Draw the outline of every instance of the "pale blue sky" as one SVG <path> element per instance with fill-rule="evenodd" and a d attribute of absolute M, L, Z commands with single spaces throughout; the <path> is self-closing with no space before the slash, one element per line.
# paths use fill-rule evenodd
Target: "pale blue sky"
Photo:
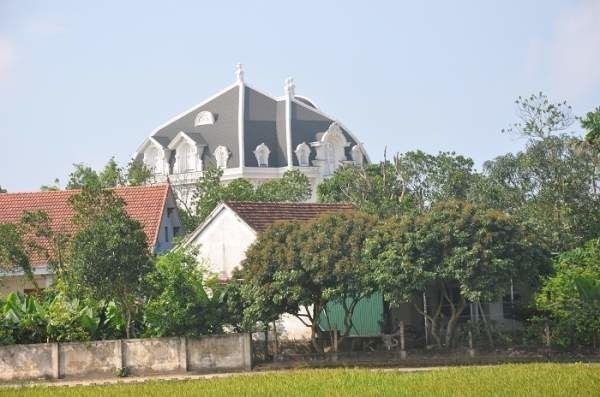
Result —
<path fill-rule="evenodd" d="M 473 157 L 478 165 L 486 159 L 521 148 L 524 143 L 499 131 L 514 119 L 514 97 L 542 90 L 555 99 L 567 99 L 581 115 L 600 103 L 600 1 L 362 1 L 242 1 L 50 1 L 0 0 L 0 184 L 11 191 L 34 190 L 58 177 L 65 182 L 74 162 L 84 162 L 99 168 L 114 154 L 123 164 L 155 127 L 234 82 L 234 64 L 243 62 L 248 83 L 274 95 L 282 95 L 284 78 L 294 76 L 298 93 L 312 98 L 322 110 L 343 122 L 363 141 L 373 161 L 381 159 L 386 144 L 389 152 L 421 149 L 430 152 L 450 150 Z"/>

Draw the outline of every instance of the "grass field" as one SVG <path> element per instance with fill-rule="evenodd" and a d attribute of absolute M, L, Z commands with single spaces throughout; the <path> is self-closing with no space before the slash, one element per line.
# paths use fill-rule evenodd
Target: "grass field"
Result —
<path fill-rule="evenodd" d="M 485 367 L 455 368 L 415 373 L 362 369 L 299 370 L 243 376 L 186 381 L 160 381 L 137 384 L 122 384 L 102 386 L 92 386 L 8 389 L 0 390 L 1 396 L 212 396 L 276 396 L 280 397 L 301 396 L 529 396 L 600 396 L 600 364 L 523 364 Z"/>

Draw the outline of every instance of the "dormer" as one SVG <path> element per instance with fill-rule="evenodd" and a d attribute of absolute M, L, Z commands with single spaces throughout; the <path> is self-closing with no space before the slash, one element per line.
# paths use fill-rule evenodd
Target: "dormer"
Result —
<path fill-rule="evenodd" d="M 259 144 L 254 151 L 255 156 L 259 167 L 268 167 L 268 162 L 270 151 L 269 147 L 264 143 Z"/>
<path fill-rule="evenodd" d="M 203 170 L 202 155 L 206 145 L 199 143 L 189 135 L 182 131 L 180 131 L 173 139 L 168 146 L 169 149 L 175 152 L 175 162 L 173 168 L 173 172 L 176 174 L 180 174 L 199 171 Z"/>
<path fill-rule="evenodd" d="M 311 146 L 315 147 L 316 151 L 316 157 L 314 163 L 321 167 L 321 175 L 326 176 L 333 174 L 337 168 L 347 161 L 345 150 L 350 144 L 347 140 L 341 128 L 337 122 L 332 122 L 329 127 L 322 135 L 321 139 L 316 142 L 311 143 Z"/>
<path fill-rule="evenodd" d="M 298 165 L 301 167 L 306 167 L 310 165 L 310 160 L 309 162 L 310 154 L 310 147 L 304 142 L 296 146 L 295 153 L 298 161 Z"/>
<path fill-rule="evenodd" d="M 227 168 L 227 164 L 230 156 L 230 152 L 227 148 L 227 147 L 221 145 L 216 148 L 214 152 L 214 156 L 216 161 L 217 167 L 224 169 Z"/>
<path fill-rule="evenodd" d="M 211 125 L 215 124 L 215 115 L 212 113 L 208 111 L 200 111 L 197 115 L 194 122 L 194 126 Z"/>
<path fill-rule="evenodd" d="M 169 171 L 169 164 L 170 150 L 166 148 L 158 141 L 153 137 L 148 137 L 135 153 L 134 158 L 141 159 L 146 166 L 151 170 L 154 175 L 168 175 Z"/>

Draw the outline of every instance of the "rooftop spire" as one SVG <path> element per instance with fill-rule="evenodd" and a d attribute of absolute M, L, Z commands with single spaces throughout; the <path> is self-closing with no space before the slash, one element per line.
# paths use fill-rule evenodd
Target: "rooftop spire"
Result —
<path fill-rule="evenodd" d="M 241 63 L 237 63 L 236 66 L 235 72 L 237 81 L 239 83 L 243 83 L 244 81 L 244 73 L 243 66 Z"/>
<path fill-rule="evenodd" d="M 295 86 L 294 81 L 292 77 L 288 77 L 285 81 L 284 86 L 284 91 L 288 96 L 293 97 L 295 96 Z"/>

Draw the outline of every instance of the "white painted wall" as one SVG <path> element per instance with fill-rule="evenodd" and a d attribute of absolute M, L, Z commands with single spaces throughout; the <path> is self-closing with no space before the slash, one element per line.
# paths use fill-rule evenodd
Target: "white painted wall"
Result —
<path fill-rule="evenodd" d="M 198 257 L 200 262 L 204 263 L 210 272 L 217 274 L 219 278 L 226 279 L 230 278 L 234 269 L 239 266 L 245 258 L 245 253 L 249 246 L 253 243 L 256 238 L 256 233 L 230 209 L 224 206 L 219 213 L 215 215 L 198 236 L 189 242 L 192 246 L 198 249 Z"/>

